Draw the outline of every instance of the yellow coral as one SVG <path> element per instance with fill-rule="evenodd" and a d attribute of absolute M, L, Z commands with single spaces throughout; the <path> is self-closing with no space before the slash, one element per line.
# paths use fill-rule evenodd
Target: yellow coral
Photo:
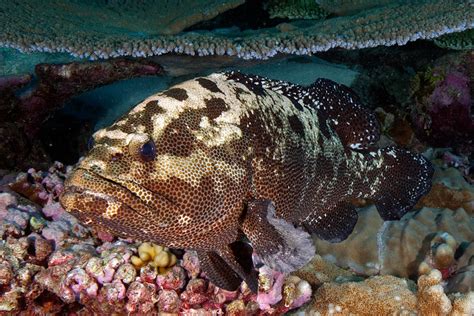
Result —
<path fill-rule="evenodd" d="M 164 273 L 169 268 L 176 264 L 177 260 L 176 256 L 172 253 L 171 253 L 167 247 L 165 247 L 151 243 L 146 242 L 141 244 L 138 248 L 138 256 L 132 256 L 131 259 L 132 264 L 137 268 L 143 267 L 147 264 L 159 269 L 159 273 Z"/>

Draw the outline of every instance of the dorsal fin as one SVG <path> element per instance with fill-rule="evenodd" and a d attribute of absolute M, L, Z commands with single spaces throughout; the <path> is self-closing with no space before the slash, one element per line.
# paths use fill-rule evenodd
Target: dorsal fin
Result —
<path fill-rule="evenodd" d="M 264 88 L 276 92 L 290 99 L 297 109 L 301 110 L 305 106 L 317 109 L 318 116 L 323 119 L 328 121 L 332 129 L 335 130 L 344 145 L 353 149 L 365 149 L 377 142 L 380 136 L 379 125 L 374 113 L 363 106 L 355 92 L 348 87 L 337 83 L 328 79 L 321 78 L 316 80 L 311 86 L 305 87 L 285 81 L 269 79 L 261 76 L 244 74 L 236 71 L 225 72 L 229 80 L 230 79 L 243 84 L 257 95 L 264 95 Z"/>
<path fill-rule="evenodd" d="M 307 88 L 318 112 L 329 121 L 331 126 L 337 133 L 343 144 L 353 149 L 365 149 L 377 142 L 380 136 L 379 125 L 374 113 L 362 105 L 359 98 L 353 90 L 348 87 L 327 79 L 320 78 Z"/>
<path fill-rule="evenodd" d="M 232 71 L 224 73 L 228 79 L 244 84 L 248 88 L 253 92 L 258 95 L 263 95 L 265 89 L 273 91 L 289 98 L 298 110 L 303 110 L 303 98 L 308 95 L 307 90 L 302 86 L 285 81 L 279 80 L 275 80 L 256 75 L 243 74 L 243 73 L 236 71 Z"/>

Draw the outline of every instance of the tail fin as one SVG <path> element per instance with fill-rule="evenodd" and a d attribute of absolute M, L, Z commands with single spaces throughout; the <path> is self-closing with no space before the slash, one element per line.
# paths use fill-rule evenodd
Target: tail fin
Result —
<path fill-rule="evenodd" d="M 382 164 L 377 175 L 378 179 L 381 183 L 380 188 L 373 198 L 377 207 L 380 216 L 385 220 L 397 220 L 414 207 L 418 200 L 431 189 L 433 170 L 432 166 L 429 160 L 422 156 L 400 148 L 392 147 L 381 149 Z"/>

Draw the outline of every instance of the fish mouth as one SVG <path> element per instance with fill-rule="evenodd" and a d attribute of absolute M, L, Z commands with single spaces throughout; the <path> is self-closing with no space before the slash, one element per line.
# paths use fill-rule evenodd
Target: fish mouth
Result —
<path fill-rule="evenodd" d="M 77 168 L 66 180 L 63 194 L 60 198 L 61 202 L 66 206 L 74 206 L 80 203 L 70 203 L 71 198 L 77 199 L 77 201 L 88 198 L 101 200 L 112 203 L 117 203 L 125 205 L 139 214 L 132 206 L 121 200 L 118 196 L 114 196 L 112 192 L 117 192 L 125 190 L 129 191 L 129 190 L 117 183 L 93 171 L 83 168 Z M 110 188 L 110 193 L 106 191 Z M 77 206 L 73 208 L 77 209 Z"/>
<path fill-rule="evenodd" d="M 153 197 L 152 201 L 145 201 L 136 193 L 136 189 L 145 190 L 147 189 L 134 182 L 128 181 L 116 181 L 109 178 L 92 170 L 78 167 L 65 182 L 65 189 L 62 195 L 61 200 L 66 209 L 74 209 L 75 213 L 83 211 L 77 205 L 82 205 L 84 209 L 85 203 L 80 203 L 81 201 L 90 200 L 102 201 L 102 204 L 96 203 L 97 207 L 103 209 L 92 210 L 90 206 L 85 211 L 97 214 L 104 211 L 105 205 L 109 204 L 122 205 L 135 214 L 149 220 L 152 218 L 157 219 L 157 210 L 164 209 L 176 208 L 176 204 L 166 197 L 156 192 L 150 192 Z"/>

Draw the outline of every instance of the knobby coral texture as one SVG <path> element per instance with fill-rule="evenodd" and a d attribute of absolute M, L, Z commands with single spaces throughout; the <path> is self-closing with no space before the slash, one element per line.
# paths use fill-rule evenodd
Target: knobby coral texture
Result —
<path fill-rule="evenodd" d="M 66 5 L 58 5 L 58 0 L 48 0 L 47 3 L 35 1 L 4 1 L 0 3 L 0 26 L 3 31 L 0 35 L 0 46 L 17 48 L 22 51 L 66 52 L 82 58 L 98 59 L 122 56 L 146 56 L 159 55 L 172 52 L 193 55 L 234 55 L 244 58 L 268 58 L 278 53 L 309 54 L 334 48 L 354 49 L 384 45 L 402 45 L 410 41 L 436 38 L 445 34 L 467 30 L 474 27 L 474 11 L 470 0 L 452 1 L 448 0 L 400 1 L 395 2 L 381 1 L 363 1 L 349 10 L 350 15 L 305 23 L 292 23 L 291 27 L 263 28 L 256 31 L 248 30 L 186 31 L 173 35 L 160 35 L 166 31 L 176 33 L 197 21 L 210 18 L 225 10 L 239 5 L 244 1 L 178 1 L 147 1 L 133 2 L 71 1 Z M 335 1 L 321 1 L 324 8 L 332 9 L 343 8 L 346 4 L 330 4 Z M 107 14 L 108 19 L 102 19 L 103 14 Z"/>

